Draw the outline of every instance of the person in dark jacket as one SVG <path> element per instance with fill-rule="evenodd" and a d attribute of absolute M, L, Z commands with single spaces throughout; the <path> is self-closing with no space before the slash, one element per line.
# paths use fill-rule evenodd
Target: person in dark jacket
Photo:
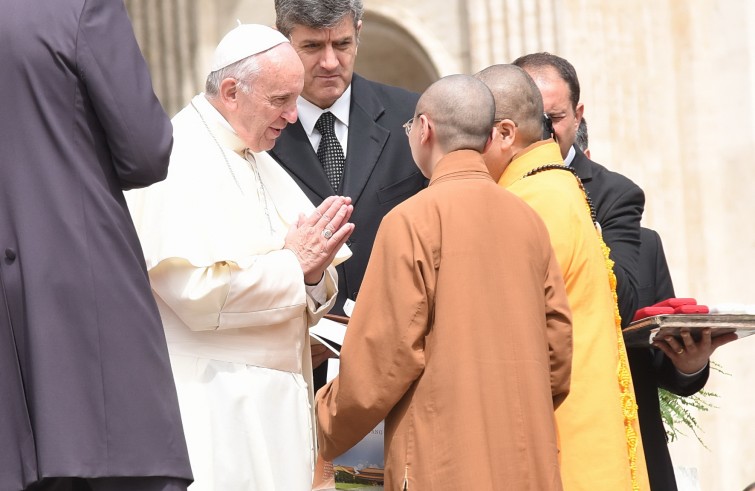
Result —
<path fill-rule="evenodd" d="M 163 331 L 149 284 L 142 252 L 121 190 L 146 186 L 165 178 L 172 142 L 172 127 L 157 98 L 123 3 L 98 0 L 59 0 L 42 4 L 20 0 L 0 0 L 0 205 L 0 424 L 0 491 L 39 490 L 185 490 L 192 478 Z"/>
<path fill-rule="evenodd" d="M 673 467 L 668 448 L 666 434 L 662 420 L 658 391 L 659 387 L 681 396 L 690 396 L 701 390 L 707 382 L 710 370 L 709 359 L 713 351 L 720 346 L 736 339 L 736 334 L 729 334 L 712 339 L 709 331 L 703 333 L 702 339 L 696 344 L 689 333 L 682 333 L 683 344 L 673 339 L 655 341 L 653 348 L 627 348 L 628 355 L 637 401 L 641 435 L 645 451 L 651 490 L 673 491 L 677 489 Z M 642 227 L 641 234 L 639 281 L 639 308 L 650 306 L 669 298 L 676 298 L 661 239 L 656 231 Z"/>
<path fill-rule="evenodd" d="M 701 390 L 707 382 L 709 374 L 709 357 L 717 347 L 736 338 L 732 336 L 711 340 L 709 333 L 695 345 L 690 336 L 685 341 L 685 349 L 679 344 L 672 348 L 669 342 L 657 340 L 654 348 L 629 347 L 627 351 L 638 407 L 638 415 L 651 490 L 673 491 L 677 489 L 673 466 L 668 448 L 666 432 L 663 424 L 658 390 L 662 388 L 677 395 L 690 396 Z M 659 234 L 653 230 L 641 226 L 640 231 L 639 268 L 637 273 L 638 281 L 638 309 L 652 305 L 675 296 L 672 280 Z M 582 117 L 577 130 L 574 147 L 590 159 L 589 138 L 586 121 Z M 680 365 L 675 366 L 674 359 Z"/>

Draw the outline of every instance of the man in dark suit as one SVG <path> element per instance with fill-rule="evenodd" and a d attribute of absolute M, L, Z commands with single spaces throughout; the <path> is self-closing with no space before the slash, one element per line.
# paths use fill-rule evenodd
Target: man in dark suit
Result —
<path fill-rule="evenodd" d="M 353 257 L 339 267 L 339 297 L 334 312 L 342 313 L 345 299 L 355 300 L 360 286 L 378 226 L 383 216 L 396 205 L 421 189 L 425 182 L 413 161 L 402 125 L 411 117 L 419 95 L 401 89 L 369 81 L 353 73 L 363 8 L 361 0 L 340 0 L 328 2 L 300 0 L 276 0 L 277 28 L 288 37 L 305 65 L 305 86 L 298 103 L 299 120 L 285 129 L 270 154 L 284 167 L 316 205 L 332 194 L 351 196 L 354 209 L 351 221 L 357 226 L 349 242 Z M 330 179 L 318 154 L 324 139 L 316 123 L 321 115 L 329 112 L 335 116 L 335 133 L 344 157 L 341 175 Z"/>
<path fill-rule="evenodd" d="M 172 141 L 172 126 L 153 92 L 148 70 L 137 44 L 123 1 L 61 0 L 40 4 L 23 0 L 0 0 L 0 190 L 0 373 L 0 491 L 95 490 L 185 491 L 192 477 L 162 325 L 150 287 L 142 251 L 121 190 L 147 186 L 166 178 Z"/>
<path fill-rule="evenodd" d="M 702 389 L 708 380 L 710 356 L 716 348 L 736 339 L 736 333 L 711 339 L 709 330 L 696 344 L 688 333 L 682 333 L 683 344 L 672 339 L 655 341 L 655 348 L 627 348 L 639 411 L 638 415 L 651 488 L 655 490 L 673 491 L 677 489 L 673 468 L 667 445 L 666 433 L 662 421 L 658 391 L 659 387 L 681 396 L 690 396 Z M 673 285 L 660 237 L 655 231 L 641 227 L 641 240 L 639 270 L 639 308 L 646 307 L 675 296 Z"/>
<path fill-rule="evenodd" d="M 662 388 L 679 396 L 690 396 L 702 389 L 706 383 L 709 375 L 709 357 L 717 347 L 736 338 L 732 336 L 711 339 L 709 332 L 696 345 L 689 336 L 685 334 L 684 347 L 673 340 L 666 341 L 656 340 L 654 348 L 627 348 L 628 357 L 638 406 L 638 415 L 651 488 L 655 490 L 673 491 L 677 489 L 673 467 L 668 449 L 666 432 L 662 420 L 658 389 Z M 638 309 L 675 297 L 672 281 L 660 237 L 655 231 L 645 228 L 640 228 L 641 238 L 638 277 Z M 579 124 L 574 146 L 589 158 L 589 140 L 586 122 L 583 117 Z"/>
<path fill-rule="evenodd" d="M 414 163 L 402 125 L 411 118 L 419 96 L 402 89 L 369 81 L 353 73 L 363 10 L 362 0 L 275 0 L 277 28 L 290 39 L 305 67 L 304 89 L 297 103 L 299 120 L 285 129 L 270 154 L 283 166 L 315 205 L 330 195 L 338 194 L 351 197 L 354 208 L 351 220 L 356 226 L 348 244 L 353 253 L 353 257 L 338 267 L 339 279 L 338 300 L 332 312 L 339 314 L 350 311 L 350 305 L 357 297 L 379 224 L 383 216 L 395 206 L 424 187 L 426 182 Z M 316 386 L 324 383 L 324 373 L 316 371 Z"/>
<path fill-rule="evenodd" d="M 636 311 L 638 299 L 638 284 L 637 275 L 640 241 L 640 226 L 645 200 L 643 191 L 634 183 L 623 175 L 611 171 L 589 159 L 581 150 L 574 145 L 577 130 L 581 121 L 584 107 L 580 100 L 580 87 L 575 69 L 566 59 L 547 53 L 535 53 L 520 57 L 512 63 L 528 72 L 540 89 L 543 96 L 545 113 L 552 119 L 555 136 L 559 144 L 565 165 L 570 166 L 576 171 L 583 183 L 595 208 L 597 221 L 601 227 L 604 240 L 611 250 L 611 257 L 615 263 L 614 269 L 617 279 L 617 291 L 623 327 L 627 326 Z"/>
<path fill-rule="evenodd" d="M 640 427 L 651 486 L 651 489 L 666 490 L 673 490 L 677 489 L 665 431 L 662 421 L 658 389 L 663 388 L 676 394 L 686 396 L 691 395 L 702 389 L 708 378 L 710 368 L 706 365 L 701 372 L 692 376 L 686 376 L 677 371 L 670 359 L 657 349 L 637 348 L 627 348 L 639 411 Z M 675 296 L 672 282 L 661 241 L 659 235 L 653 230 L 642 228 L 641 233 L 639 284 L 639 308 L 646 307 Z"/>

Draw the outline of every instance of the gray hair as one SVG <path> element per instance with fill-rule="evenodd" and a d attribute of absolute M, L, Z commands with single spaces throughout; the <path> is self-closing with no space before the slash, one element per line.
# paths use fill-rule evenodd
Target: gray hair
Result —
<path fill-rule="evenodd" d="M 363 0 L 275 0 L 276 22 L 277 29 L 286 37 L 290 37 L 291 32 L 295 26 L 299 25 L 315 29 L 326 29 L 334 27 L 345 17 L 352 16 L 355 30 L 364 13 Z"/>
<path fill-rule="evenodd" d="M 239 87 L 244 93 L 248 93 L 251 89 L 251 85 L 257 77 L 260 71 L 260 64 L 257 55 L 252 55 L 237 62 L 210 73 L 206 79 L 205 88 L 206 95 L 210 97 L 215 97 L 219 95 L 220 85 L 223 80 L 227 78 L 232 78 L 236 80 Z"/>
<path fill-rule="evenodd" d="M 589 144 L 588 130 L 586 120 L 584 117 L 581 120 L 577 130 L 574 142 L 579 149 L 584 152 L 588 148 Z"/>

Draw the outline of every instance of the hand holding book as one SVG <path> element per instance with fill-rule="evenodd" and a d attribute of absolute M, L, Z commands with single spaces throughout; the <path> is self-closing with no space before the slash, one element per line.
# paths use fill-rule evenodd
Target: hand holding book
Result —
<path fill-rule="evenodd" d="M 706 366 L 711 354 L 719 347 L 737 339 L 755 333 L 755 316 L 739 314 L 708 314 L 710 309 L 706 306 L 697 304 L 696 300 L 691 298 L 671 298 L 637 311 L 633 322 L 624 330 L 624 336 L 627 346 L 641 347 L 650 345 L 659 349 L 665 353 L 681 373 L 694 374 Z"/>

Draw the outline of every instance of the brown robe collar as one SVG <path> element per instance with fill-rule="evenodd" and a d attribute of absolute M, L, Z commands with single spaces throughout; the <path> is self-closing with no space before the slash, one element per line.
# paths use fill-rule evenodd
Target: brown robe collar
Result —
<path fill-rule="evenodd" d="M 488 171 L 481 154 L 473 150 L 458 150 L 446 154 L 437 164 L 433 172 L 429 185 L 431 186 L 437 182 L 449 179 L 462 178 L 479 178 L 493 180 Z"/>

